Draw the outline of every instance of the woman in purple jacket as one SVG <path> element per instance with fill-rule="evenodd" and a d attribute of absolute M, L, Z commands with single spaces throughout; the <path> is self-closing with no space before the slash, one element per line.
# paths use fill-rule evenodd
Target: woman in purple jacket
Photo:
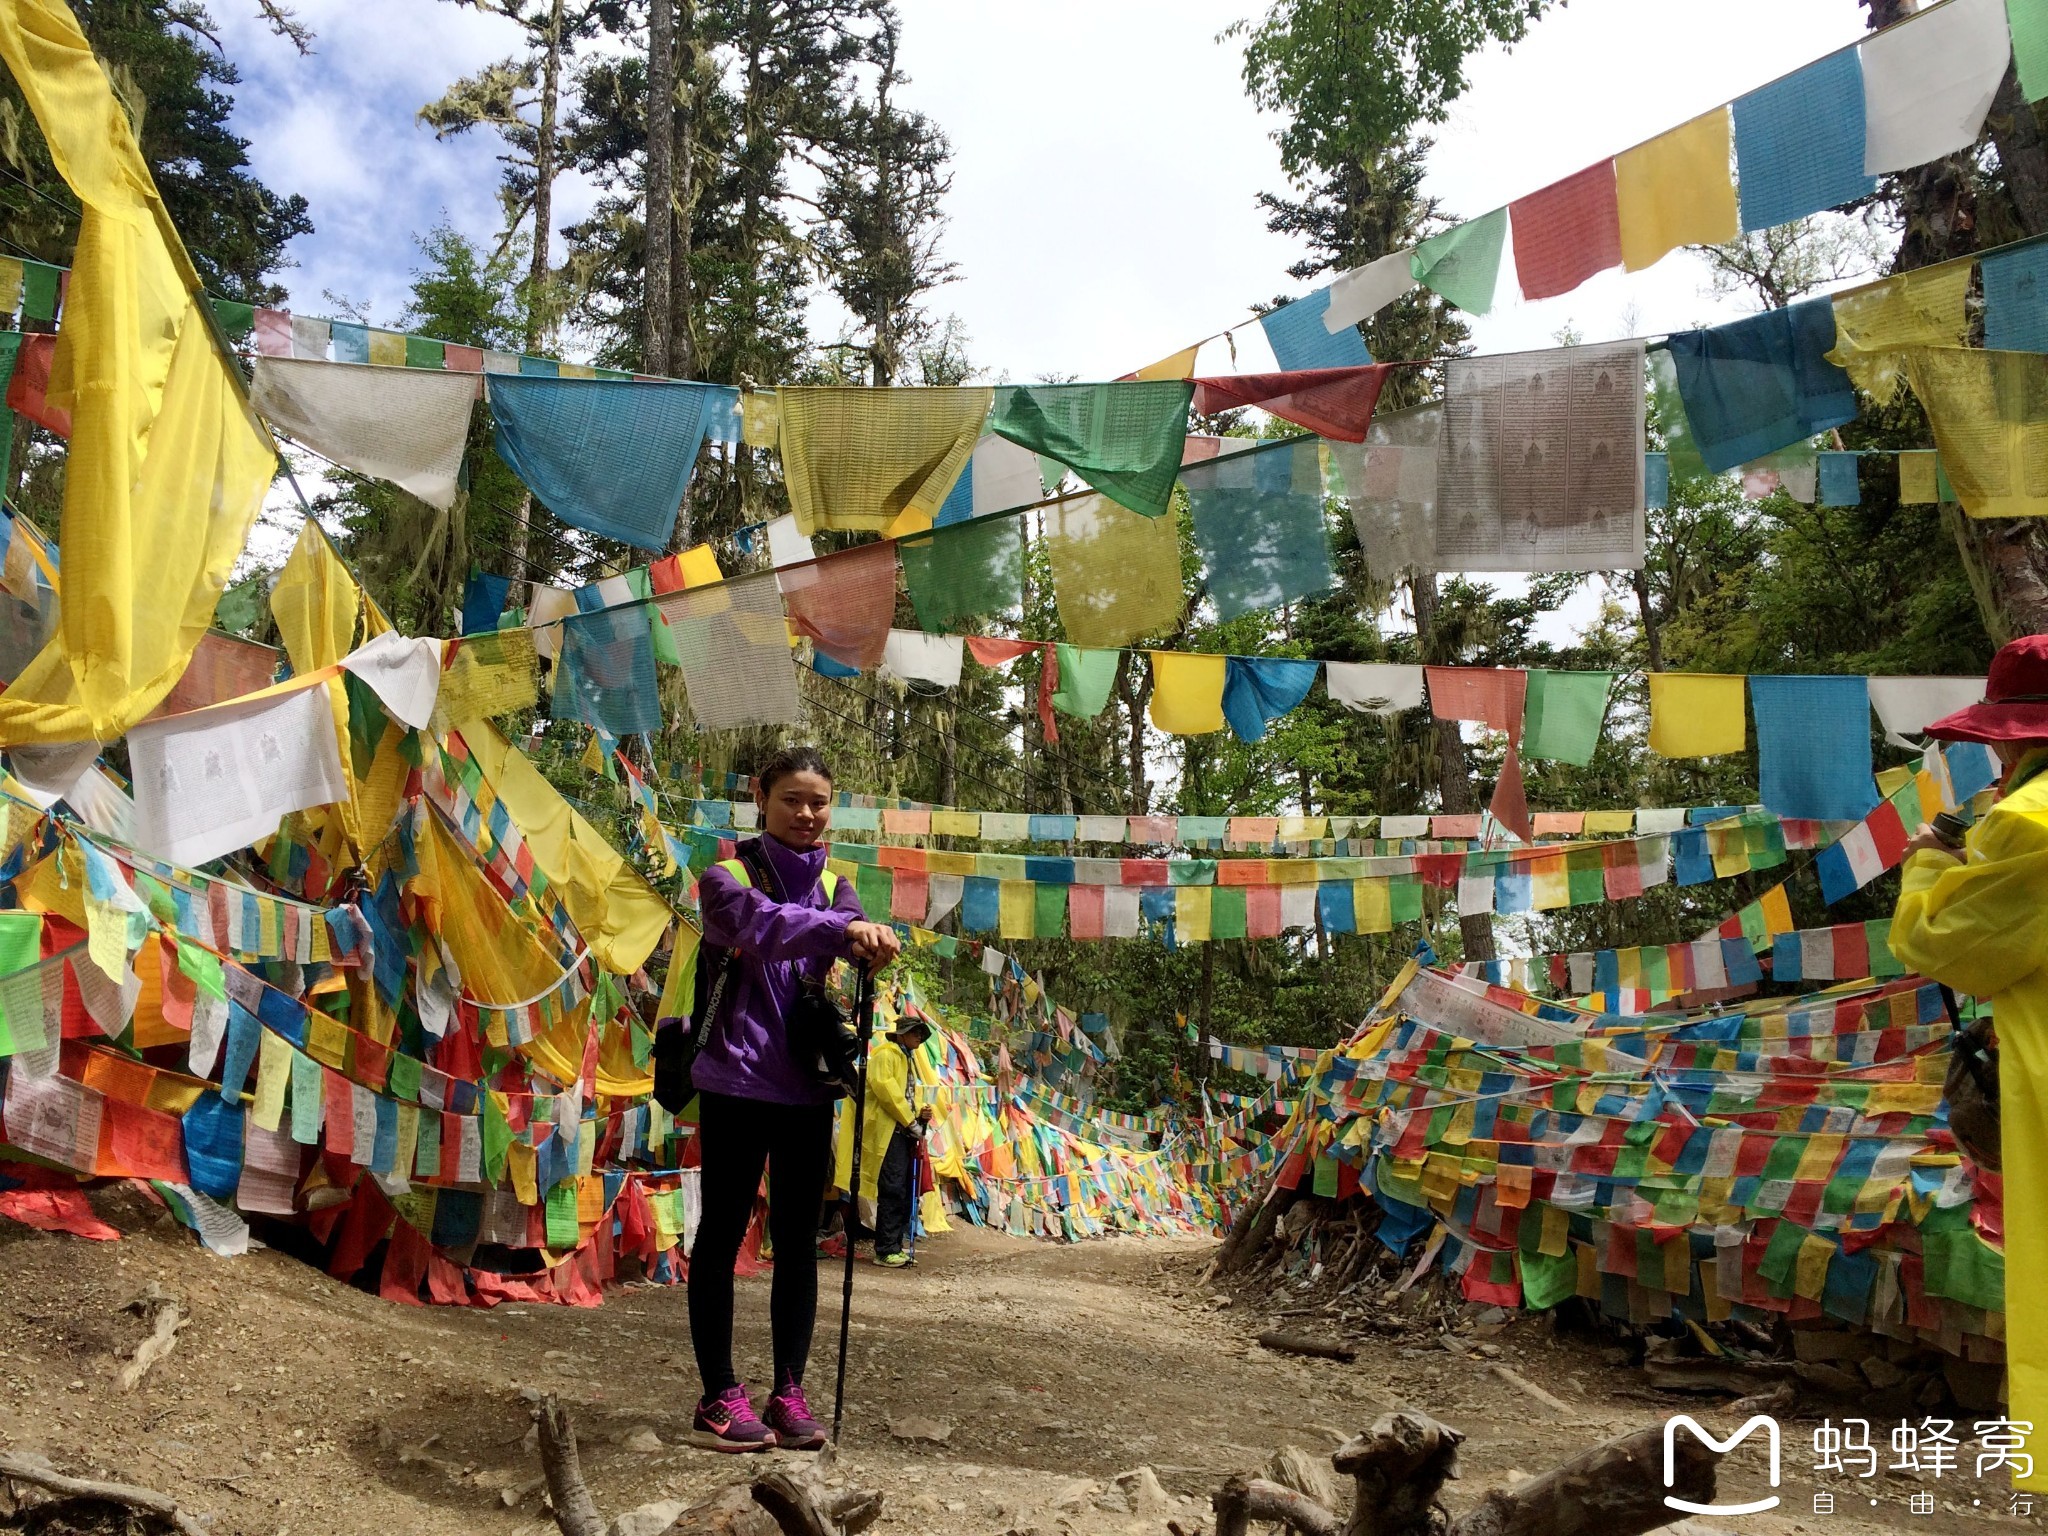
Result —
<path fill-rule="evenodd" d="M 785 748 L 762 767 L 755 783 L 763 833 L 758 842 L 776 889 L 715 866 L 701 876 L 699 890 L 704 942 L 731 951 L 735 965 L 718 1018 L 692 1069 L 700 1103 L 701 1210 L 688 1272 L 689 1320 L 704 1392 L 694 1414 L 693 1441 L 717 1450 L 819 1449 L 827 1439 L 807 1403 L 801 1384 L 815 1322 L 817 1225 L 830 1170 L 834 1118 L 833 1091 L 818 1085 L 793 1054 L 785 1023 L 805 979 L 821 979 L 841 957 L 878 969 L 896 958 L 901 943 L 891 927 L 866 921 L 850 880 L 838 879 L 829 900 L 822 887 L 832 795 L 832 774 L 815 748 Z M 759 1415 L 735 1372 L 732 1352 L 735 1266 L 765 1167 L 772 1183 L 768 1226 L 776 1257 L 770 1299 L 775 1387 Z"/>

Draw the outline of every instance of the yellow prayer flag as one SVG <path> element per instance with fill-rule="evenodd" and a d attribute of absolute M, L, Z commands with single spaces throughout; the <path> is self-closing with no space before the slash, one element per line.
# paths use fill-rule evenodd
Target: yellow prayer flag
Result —
<path fill-rule="evenodd" d="M 261 1028 L 259 1036 L 259 1058 L 253 1110 L 255 1122 L 264 1131 L 275 1132 L 281 1123 L 294 1048 L 288 1041 L 268 1028 Z"/>
<path fill-rule="evenodd" d="M 1192 377 L 1201 344 L 1197 343 L 1137 370 L 1131 377 L 1139 381 L 1180 380 Z"/>
<path fill-rule="evenodd" d="M 779 390 L 780 444 L 785 484 L 799 529 L 807 536 L 821 529 L 884 532 L 906 511 L 928 519 L 938 510 L 974 451 L 993 399 L 993 390 L 985 386 L 941 388 L 866 388 L 788 387 Z"/>
<path fill-rule="evenodd" d="M 934 809 L 932 813 L 931 834 L 941 836 L 951 836 L 978 837 L 980 833 L 980 813 Z"/>
<path fill-rule="evenodd" d="M 1827 357 L 1850 374 L 1853 381 L 1880 405 L 1891 402 L 1903 374 L 1900 349 L 1925 346 L 1962 347 L 1967 339 L 1966 300 L 1973 272 L 1973 261 L 1964 258 L 1901 274 L 1832 298 L 1837 337 Z"/>
<path fill-rule="evenodd" d="M 11 257 L 0 257 L 0 313 L 12 314 L 20 307 L 25 271 L 21 260 Z"/>
<path fill-rule="evenodd" d="M 1835 1242 L 1810 1233 L 1802 1240 L 1795 1259 L 1794 1292 L 1802 1299 L 1817 1302 L 1823 1297 L 1828 1267 L 1837 1252 Z"/>
<path fill-rule="evenodd" d="M 1605 835 L 1628 834 L 1634 829 L 1635 811 L 1588 811 L 1582 831 L 1587 835 Z"/>
<path fill-rule="evenodd" d="M 404 367 L 406 363 L 406 336 L 402 333 L 372 328 L 368 332 L 368 354 L 370 364 L 375 366 Z"/>
<path fill-rule="evenodd" d="M 1029 939 L 1035 934 L 1035 885 L 1027 880 L 1001 880 L 999 884 L 999 936 L 1008 939 Z"/>
<path fill-rule="evenodd" d="M 1212 934 L 1213 886 L 1184 886 L 1175 890 L 1175 936 L 1177 941 L 1186 943 L 1210 941 Z"/>
<path fill-rule="evenodd" d="M 36 120 L 58 170 L 83 206 L 65 315 L 49 388 L 50 403 L 73 414 L 61 534 L 65 583 L 59 635 L 23 668 L 0 699 L 0 742 L 113 740 L 153 709 L 181 676 L 206 628 L 276 467 L 276 448 L 250 408 L 214 337 L 200 280 L 171 224 L 120 103 L 72 14 L 59 0 L 16 0 L 0 8 L 0 53 Z"/>
<path fill-rule="evenodd" d="M 1914 767 L 1908 763 L 1880 769 L 1876 772 L 1875 777 L 1880 795 L 1888 799 L 1902 788 L 1914 775 Z"/>
<path fill-rule="evenodd" d="M 558 363 L 557 376 L 562 378 L 585 379 L 595 378 L 595 368 L 591 365 L 564 361 Z"/>
<path fill-rule="evenodd" d="M 780 430 L 779 400 L 775 391 L 745 390 L 741 396 L 742 440 L 749 447 L 772 448 L 776 446 Z"/>
<path fill-rule="evenodd" d="M 1907 375 L 1930 420 L 1941 464 L 1966 512 L 1976 518 L 2048 515 L 2048 479 L 2039 468 L 2048 454 L 2048 354 L 1991 351 L 1968 348 L 1917 348 L 1904 353 Z M 1935 501 L 1937 493 L 1931 467 L 1911 498 L 1904 493 L 1906 454 L 1901 455 L 1901 500 Z"/>
<path fill-rule="evenodd" d="M 1154 685 L 1149 714 L 1155 727 L 1168 734 L 1183 735 L 1206 734 L 1222 730 L 1225 725 L 1222 702 L 1226 671 L 1225 656 L 1150 651 Z"/>
<path fill-rule="evenodd" d="M 1531 860 L 1527 867 L 1531 876 L 1531 891 L 1532 909 L 1542 911 L 1556 910 L 1570 905 L 1569 877 L 1566 861 L 1561 853 Z"/>
<path fill-rule="evenodd" d="M 1651 723 L 1648 743 L 1653 751 L 1664 757 L 1702 757 L 1742 751 L 1746 743 L 1745 680 L 1744 675 L 1658 673 L 1650 674 Z"/>
<path fill-rule="evenodd" d="M 1767 936 L 1771 936 L 1796 930 L 1791 912 L 1786 887 L 1781 883 L 1765 893 L 1758 903 L 1765 918 Z"/>
<path fill-rule="evenodd" d="M 1353 882 L 1354 915 L 1356 932 L 1366 934 L 1390 932 L 1394 926 L 1391 908 L 1390 880 L 1386 877 L 1359 878 Z"/>
<path fill-rule="evenodd" d="M 1177 516 L 1145 517 L 1096 494 L 1047 508 L 1044 513 L 1045 545 L 1061 622 L 1072 645 L 1111 649 L 1174 628 L 1184 609 L 1179 522 Z"/>
<path fill-rule="evenodd" d="M 1736 192 L 1731 171 L 1731 121 L 1727 106 L 1721 106 L 1614 158 L 1623 265 L 1629 272 L 1644 269 L 1678 246 L 1732 242 L 1739 235 Z"/>
<path fill-rule="evenodd" d="M 1903 504 L 1932 504 L 1938 500 L 1938 484 L 1936 454 L 1933 450 L 1904 450 L 1897 453 L 1899 490 L 1899 501 Z"/>
<path fill-rule="evenodd" d="M 415 1104 L 401 1103 L 398 1107 L 396 1149 L 393 1165 L 394 1171 L 402 1176 L 409 1175 L 416 1162 L 420 1110 Z"/>
<path fill-rule="evenodd" d="M 531 1207 L 538 1203 L 539 1196 L 536 1173 L 537 1157 L 536 1148 L 525 1142 L 515 1139 L 508 1146 L 508 1169 L 516 1198 L 521 1205 Z"/>
<path fill-rule="evenodd" d="M 713 546 L 707 542 L 693 546 L 677 555 L 677 569 L 686 589 L 718 583 L 724 579 Z"/>

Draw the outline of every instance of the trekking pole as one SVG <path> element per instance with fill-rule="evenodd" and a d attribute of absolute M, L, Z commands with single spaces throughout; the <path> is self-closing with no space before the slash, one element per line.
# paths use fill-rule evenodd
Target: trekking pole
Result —
<path fill-rule="evenodd" d="M 909 1175 L 910 1210 L 906 1230 L 906 1261 L 915 1264 L 915 1242 L 921 1207 L 921 1169 L 924 1146 L 924 1137 L 913 1133 Z"/>
<path fill-rule="evenodd" d="M 857 1077 L 854 1099 L 844 1274 L 831 1440 L 836 1447 L 841 1433 L 854 1278 L 856 1238 L 859 1219 L 859 1193 L 863 1145 L 868 1056 L 873 1026 L 874 978 L 864 964 L 859 967 L 856 993 Z"/>

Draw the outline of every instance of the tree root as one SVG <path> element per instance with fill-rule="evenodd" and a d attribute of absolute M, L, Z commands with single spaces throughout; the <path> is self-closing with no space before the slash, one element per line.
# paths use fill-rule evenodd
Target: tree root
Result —
<path fill-rule="evenodd" d="M 156 1491 L 132 1485 L 77 1478 L 61 1474 L 39 1460 L 16 1454 L 0 1452 L 0 1479 L 32 1486 L 56 1495 L 60 1501 L 87 1504 L 112 1504 L 151 1518 L 184 1536 L 208 1536 L 208 1527 L 182 1512 L 174 1499 Z"/>

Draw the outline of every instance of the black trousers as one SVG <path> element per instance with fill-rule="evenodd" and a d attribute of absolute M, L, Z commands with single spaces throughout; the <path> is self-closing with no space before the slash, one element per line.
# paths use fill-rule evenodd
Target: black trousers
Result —
<path fill-rule="evenodd" d="M 688 1307 L 693 1347 L 707 1401 L 737 1383 L 733 1360 L 734 1271 L 764 1169 L 770 1180 L 768 1225 L 775 1256 L 769 1303 L 775 1375 L 802 1379 L 814 1331 L 817 1298 L 816 1245 L 820 1205 L 829 1179 L 834 1117 L 833 1105 L 785 1105 L 707 1093 L 700 1094 L 701 1201 L 699 1223 L 688 1270 Z"/>
<path fill-rule="evenodd" d="M 911 1183 L 912 1166 L 918 1139 L 901 1126 L 894 1128 L 879 1174 L 875 1236 L 876 1257 L 904 1251 L 916 1195 Z"/>

